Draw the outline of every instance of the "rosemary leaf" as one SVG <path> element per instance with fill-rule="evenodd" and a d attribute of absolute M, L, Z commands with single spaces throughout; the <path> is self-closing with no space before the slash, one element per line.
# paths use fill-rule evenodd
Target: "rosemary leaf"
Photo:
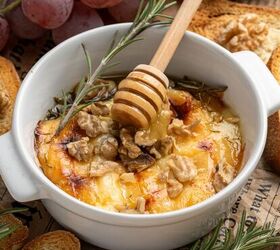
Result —
<path fill-rule="evenodd" d="M 74 101 L 71 106 L 67 111 L 65 115 L 61 121 L 57 133 L 60 131 L 73 116 L 74 113 L 77 113 L 76 110 L 79 106 L 80 102 L 86 97 L 90 90 L 92 85 L 94 85 L 98 77 L 103 74 L 104 70 L 108 64 L 114 57 L 128 46 L 143 39 L 136 37 L 147 28 L 151 27 L 152 21 L 155 17 L 161 14 L 166 9 L 172 6 L 176 1 L 169 4 L 166 3 L 166 0 L 148 0 L 144 7 L 144 0 L 142 0 L 140 4 L 139 10 L 133 23 L 127 32 L 116 42 L 117 33 L 115 33 L 108 51 L 105 54 L 97 68 L 92 72 L 92 64 L 88 53 L 82 44 L 83 49 L 89 69 L 89 73 L 86 81 L 82 88 L 77 93 Z M 157 22 L 153 25 L 158 25 L 162 24 L 162 22 Z"/>
<path fill-rule="evenodd" d="M 175 88 L 183 89 L 188 91 L 191 93 L 205 93 L 209 94 L 222 93 L 227 90 L 227 86 L 218 86 L 214 87 L 207 85 L 204 83 L 199 81 L 193 80 L 191 80 L 185 77 L 183 79 L 179 79 L 171 76 L 169 78 L 171 82 L 171 85 Z"/>
<path fill-rule="evenodd" d="M 5 238 L 15 231 L 18 227 L 19 226 L 14 225 L 10 225 L 7 223 L 1 223 L 0 226 L 0 240 Z M 22 208 L 14 208 L 2 209 L 0 212 L 0 216 L 1 216 L 14 213 L 23 212 L 28 210 L 28 208 L 24 207 Z"/>
<path fill-rule="evenodd" d="M 91 58 L 88 51 L 86 49 L 84 44 L 82 44 L 83 51 L 85 56 L 88 68 L 88 73 L 89 71 L 88 75 L 88 79 L 91 77 L 92 73 L 92 63 Z"/>
<path fill-rule="evenodd" d="M 5 238 L 14 232 L 19 227 L 17 226 L 8 226 L 2 229 L 0 229 L 0 240 Z"/>
<path fill-rule="evenodd" d="M 22 208 L 14 208 L 2 209 L 0 212 L 0 216 L 8 214 L 23 212 L 28 211 L 28 208 L 24 207 Z"/>
<path fill-rule="evenodd" d="M 245 210 L 242 214 L 240 222 L 235 237 L 233 235 L 233 229 L 226 229 L 224 239 L 220 240 L 219 234 L 222 229 L 223 225 L 223 219 L 219 224 L 213 232 L 203 239 L 197 241 L 191 246 L 190 250 L 258 250 L 267 249 L 268 247 L 275 246 L 280 244 L 280 236 L 277 236 L 277 232 L 272 228 L 270 224 L 266 224 L 263 226 L 258 226 L 254 223 L 246 229 L 245 228 L 246 214 Z"/>

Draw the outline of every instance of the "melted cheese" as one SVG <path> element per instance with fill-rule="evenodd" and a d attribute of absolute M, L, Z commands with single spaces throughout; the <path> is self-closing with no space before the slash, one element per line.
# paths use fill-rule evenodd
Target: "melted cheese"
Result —
<path fill-rule="evenodd" d="M 51 137 L 54 133 L 59 121 L 58 120 L 44 121 L 40 122 L 36 131 L 36 149 L 38 153 L 38 158 L 45 175 L 53 182 L 66 192 L 80 200 L 90 204 L 96 206 L 113 211 L 120 211 L 124 209 L 135 209 L 137 198 L 141 196 L 146 199 L 146 211 L 150 213 L 160 213 L 175 210 L 196 204 L 215 194 L 215 190 L 212 183 L 213 179 L 213 174 L 218 163 L 224 161 L 233 167 L 238 171 L 240 167 L 242 155 L 242 145 L 239 125 L 230 123 L 224 120 L 216 122 L 212 119 L 218 116 L 232 116 L 232 113 L 225 107 L 214 102 L 212 108 L 215 112 L 210 111 L 198 102 L 188 115 L 184 124 L 190 124 L 199 119 L 200 123 L 194 128 L 194 136 L 176 136 L 176 154 L 188 156 L 193 160 L 198 169 L 198 173 L 193 181 L 184 183 L 184 188 L 182 193 L 177 198 L 173 199 L 168 197 L 166 184 L 159 181 L 158 176 L 161 170 L 165 165 L 165 158 L 161 159 L 151 167 L 142 172 L 136 174 L 136 182 L 130 183 L 125 183 L 120 180 L 119 174 L 112 172 L 108 173 L 101 177 L 96 178 L 88 176 L 89 163 L 81 162 L 74 159 L 67 154 L 66 144 L 72 138 L 84 136 L 82 131 L 76 129 L 77 125 L 74 120 L 63 130 L 58 137 Z M 164 137 L 166 129 L 166 119 L 162 116 L 150 129 L 151 137 L 158 138 Z"/>

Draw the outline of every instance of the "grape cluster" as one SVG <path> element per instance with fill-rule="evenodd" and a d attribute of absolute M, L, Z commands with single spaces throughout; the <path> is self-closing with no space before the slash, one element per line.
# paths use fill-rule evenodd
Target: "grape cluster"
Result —
<path fill-rule="evenodd" d="M 48 30 L 52 33 L 53 41 L 57 44 L 68 38 L 87 30 L 102 26 L 107 23 L 107 20 L 111 20 L 110 23 L 115 22 L 128 22 L 133 20 L 137 12 L 140 2 L 140 0 L 60 0 L 0 0 L 0 52 L 8 42 L 11 31 L 17 37 L 25 39 L 37 39 L 43 36 Z"/>

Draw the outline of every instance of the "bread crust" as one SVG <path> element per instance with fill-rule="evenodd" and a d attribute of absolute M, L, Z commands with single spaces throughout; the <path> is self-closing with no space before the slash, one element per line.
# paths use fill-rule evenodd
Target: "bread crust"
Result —
<path fill-rule="evenodd" d="M 264 157 L 267 163 L 274 168 L 277 173 L 280 174 L 280 110 L 268 118 L 268 130 L 266 146 L 264 152 Z M 280 85 L 280 46 L 276 49 L 275 49 L 267 65 L 276 79 L 279 83 Z M 279 98 L 280 100 L 280 95 Z"/>
<path fill-rule="evenodd" d="M 17 93 L 19 88 L 20 82 L 20 80 L 15 68 L 12 62 L 5 58 L 0 56 L 0 135 L 6 133 L 11 127 L 13 108 Z"/>
<path fill-rule="evenodd" d="M 22 222 L 13 215 L 12 214 L 8 214 L 6 215 L 0 216 L 0 223 L 6 223 L 10 226 L 15 226 L 18 228 L 13 233 L 5 238 L 0 240 L 0 249 L 3 250 L 14 250 L 21 249 L 27 238 L 28 238 L 29 232 L 28 228 L 22 224 Z"/>
<path fill-rule="evenodd" d="M 46 233 L 37 237 L 31 241 L 22 248 L 22 250 L 39 250 L 44 249 L 59 250 L 63 249 L 72 250 L 80 250 L 81 248 L 79 239 L 75 237 L 72 233 L 65 231 L 61 230 L 57 230 L 52 232 Z"/>
<path fill-rule="evenodd" d="M 237 3 L 225 0 L 204 0 L 200 8 L 196 14 L 189 28 L 192 31 L 207 37 L 212 40 L 217 41 L 220 35 L 221 27 L 230 21 L 236 19 L 241 15 L 252 13 L 259 15 L 260 20 L 265 22 L 271 27 L 276 29 L 280 29 L 280 10 L 273 8 Z"/>

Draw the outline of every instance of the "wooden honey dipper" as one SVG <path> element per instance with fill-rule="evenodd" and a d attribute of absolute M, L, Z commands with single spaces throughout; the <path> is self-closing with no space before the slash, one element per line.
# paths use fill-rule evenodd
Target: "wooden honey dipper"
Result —
<path fill-rule="evenodd" d="M 147 128 L 149 124 L 156 120 L 157 116 L 161 109 L 162 105 L 166 100 L 166 92 L 170 82 L 163 72 L 164 72 L 175 52 L 185 32 L 195 13 L 203 0 L 184 0 L 175 18 L 156 52 L 149 65 L 140 64 L 128 75 L 126 79 L 122 80 L 118 87 L 118 90 L 114 97 L 114 102 L 111 111 L 113 119 L 125 125 L 130 125 L 139 128 Z"/>

